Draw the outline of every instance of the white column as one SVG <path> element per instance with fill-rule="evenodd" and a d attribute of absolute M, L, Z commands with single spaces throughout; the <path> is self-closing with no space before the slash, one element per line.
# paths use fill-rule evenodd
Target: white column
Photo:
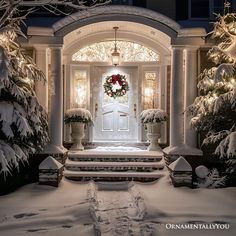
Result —
<path fill-rule="evenodd" d="M 36 94 L 40 104 L 43 106 L 47 113 L 48 109 L 48 62 L 47 49 L 46 47 L 38 46 L 36 48 L 36 63 L 39 68 L 43 71 L 46 77 L 46 81 L 36 81 L 35 86 L 35 88 Z"/>
<path fill-rule="evenodd" d="M 64 54 L 63 63 L 65 65 L 64 68 L 65 77 L 64 90 L 64 110 L 70 109 L 72 107 L 71 104 L 71 93 L 72 95 L 71 87 L 72 89 L 71 83 L 72 79 L 71 78 L 71 73 L 70 62 L 70 58 L 69 56 Z M 64 137 L 66 142 L 71 141 L 71 139 L 70 132 L 71 134 L 70 125 L 68 124 L 64 126 Z"/>
<path fill-rule="evenodd" d="M 196 46 L 191 48 L 189 47 L 185 49 L 185 87 L 184 96 L 185 94 L 184 102 L 184 106 L 185 110 L 188 106 L 192 104 L 197 95 L 197 50 Z M 193 147 L 197 147 L 197 137 L 195 131 L 191 128 L 190 123 L 191 115 L 186 112 L 185 111 L 184 117 L 184 143 L 188 146 Z"/>
<path fill-rule="evenodd" d="M 46 149 L 44 151 L 48 153 L 63 153 L 67 150 L 63 147 L 63 136 L 62 138 L 63 132 L 63 91 L 62 70 L 62 66 L 61 47 L 51 47 L 51 78 L 54 89 L 50 95 L 51 97 L 51 107 L 49 127 L 50 143 Z"/>
<path fill-rule="evenodd" d="M 183 47 L 178 46 L 174 46 L 172 47 L 171 68 L 171 78 L 170 99 L 170 144 L 169 149 L 180 146 L 183 144 L 182 136 L 183 138 Z"/>
<path fill-rule="evenodd" d="M 159 99 L 160 103 L 159 105 L 162 110 L 167 111 L 167 104 L 166 100 L 167 90 L 167 64 L 166 66 L 165 64 L 160 67 L 159 78 Z M 167 136 L 166 132 L 167 128 L 167 122 L 163 122 L 161 125 L 161 134 L 160 143 L 164 143 L 163 144 L 167 142 Z"/>

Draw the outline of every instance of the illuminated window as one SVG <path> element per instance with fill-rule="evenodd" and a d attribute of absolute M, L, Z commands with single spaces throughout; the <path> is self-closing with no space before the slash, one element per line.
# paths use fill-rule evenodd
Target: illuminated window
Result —
<path fill-rule="evenodd" d="M 144 79 L 143 84 L 144 82 L 143 91 L 143 99 L 144 109 L 147 109 L 158 108 L 158 90 L 157 73 L 155 72 L 145 72 L 144 75 Z"/>
<path fill-rule="evenodd" d="M 117 41 L 117 48 L 121 55 L 121 60 L 124 62 L 154 62 L 159 61 L 159 54 L 152 50 L 140 44 L 126 41 Z M 82 48 L 72 55 L 72 61 L 76 61 L 97 62 L 110 62 L 111 60 L 111 54 L 114 49 L 114 41 L 104 41 L 106 42 L 101 42 L 92 44 L 84 47 Z"/>
<path fill-rule="evenodd" d="M 87 104 L 87 71 L 80 70 L 76 70 L 75 72 L 74 70 L 74 88 L 73 86 L 74 94 L 74 107 L 86 108 Z"/>

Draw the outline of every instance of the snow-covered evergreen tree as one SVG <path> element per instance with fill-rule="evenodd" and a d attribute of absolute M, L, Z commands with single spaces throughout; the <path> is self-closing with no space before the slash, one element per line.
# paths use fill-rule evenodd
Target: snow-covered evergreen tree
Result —
<path fill-rule="evenodd" d="M 206 135 L 202 145 L 215 147 L 214 153 L 225 161 L 228 166 L 227 172 L 236 172 L 236 14 L 227 11 L 229 4 L 226 0 L 225 7 L 225 12 L 223 16 L 218 15 L 212 34 L 212 38 L 215 39 L 216 44 L 208 52 L 209 59 L 216 65 L 211 68 L 206 69 L 200 74 L 199 79 L 198 87 L 200 95 L 195 100 L 189 109 L 193 116 L 191 123 L 195 130 Z"/>
<path fill-rule="evenodd" d="M 0 12 L 3 13 L 0 19 L 0 172 L 5 176 L 10 173 L 12 168 L 18 167 L 20 161 L 26 161 L 31 154 L 38 150 L 42 150 L 49 140 L 48 135 L 47 115 L 45 111 L 38 101 L 34 91 L 34 85 L 36 80 L 44 80 L 45 78 L 44 74 L 39 70 L 33 61 L 22 49 L 17 41 L 17 36 L 24 36 L 21 30 L 21 26 L 23 18 L 19 13 L 14 1 L 1 1 Z"/>
<path fill-rule="evenodd" d="M 38 101 L 34 89 L 35 81 L 40 80 L 45 80 L 45 76 L 37 67 L 31 58 L 23 51 L 16 39 L 20 36 L 24 36 L 21 27 L 24 23 L 23 21 L 27 15 L 32 9 L 33 6 L 35 11 L 39 6 L 56 15 L 66 15 L 66 13 L 60 10 L 60 6 L 69 7 L 75 11 L 84 10 L 108 4 L 112 0 L 93 0 L 89 1 L 79 0 L 67 0 L 63 1 L 57 0 L 50 1 L 46 0 L 31 1 L 19 0 L 15 1 L 5 0 L 0 0 L 0 174 L 8 175 L 13 167 L 18 168 L 20 161 L 26 161 L 30 154 L 34 153 L 39 150 L 42 150 L 49 140 L 48 131 L 47 115 L 45 111 Z M 25 9 L 25 15 L 22 9 Z"/>

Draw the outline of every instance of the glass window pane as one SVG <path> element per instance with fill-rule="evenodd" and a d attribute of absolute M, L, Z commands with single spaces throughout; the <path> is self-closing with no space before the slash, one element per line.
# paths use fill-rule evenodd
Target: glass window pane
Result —
<path fill-rule="evenodd" d="M 87 104 L 87 71 L 79 71 L 79 70 L 74 72 L 74 107 L 86 108 Z"/>
<path fill-rule="evenodd" d="M 209 0 L 191 0 L 191 17 L 194 18 L 209 18 Z"/>
<path fill-rule="evenodd" d="M 143 100 L 144 108 L 145 109 L 159 108 L 158 107 L 158 88 L 157 77 L 157 73 L 155 72 L 145 72 L 144 75 L 144 89 L 143 94 L 144 102 Z"/>
<path fill-rule="evenodd" d="M 137 43 L 126 41 L 117 41 L 117 48 L 121 55 L 121 60 L 124 62 L 149 62 L 151 61 L 155 62 L 160 60 L 159 55 L 158 53 L 149 48 Z M 113 52 L 115 43 L 114 41 L 102 41 L 104 42 L 94 43 L 92 44 L 84 47 L 80 49 L 72 55 L 72 61 L 76 61 L 99 62 L 111 62 L 111 53 Z"/>

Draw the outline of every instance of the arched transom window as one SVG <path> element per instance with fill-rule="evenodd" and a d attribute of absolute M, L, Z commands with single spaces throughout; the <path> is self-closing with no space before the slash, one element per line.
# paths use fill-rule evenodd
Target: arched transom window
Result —
<path fill-rule="evenodd" d="M 126 41 L 117 41 L 117 46 L 119 53 L 120 51 L 121 57 L 123 62 L 157 62 L 161 59 L 158 53 L 152 50 L 147 47 L 137 43 Z M 76 61 L 97 62 L 109 62 L 111 59 L 111 53 L 113 52 L 115 43 L 114 41 L 104 41 L 102 42 L 94 43 L 90 45 L 84 47 L 80 49 L 75 53 L 72 56 L 72 61 Z"/>

